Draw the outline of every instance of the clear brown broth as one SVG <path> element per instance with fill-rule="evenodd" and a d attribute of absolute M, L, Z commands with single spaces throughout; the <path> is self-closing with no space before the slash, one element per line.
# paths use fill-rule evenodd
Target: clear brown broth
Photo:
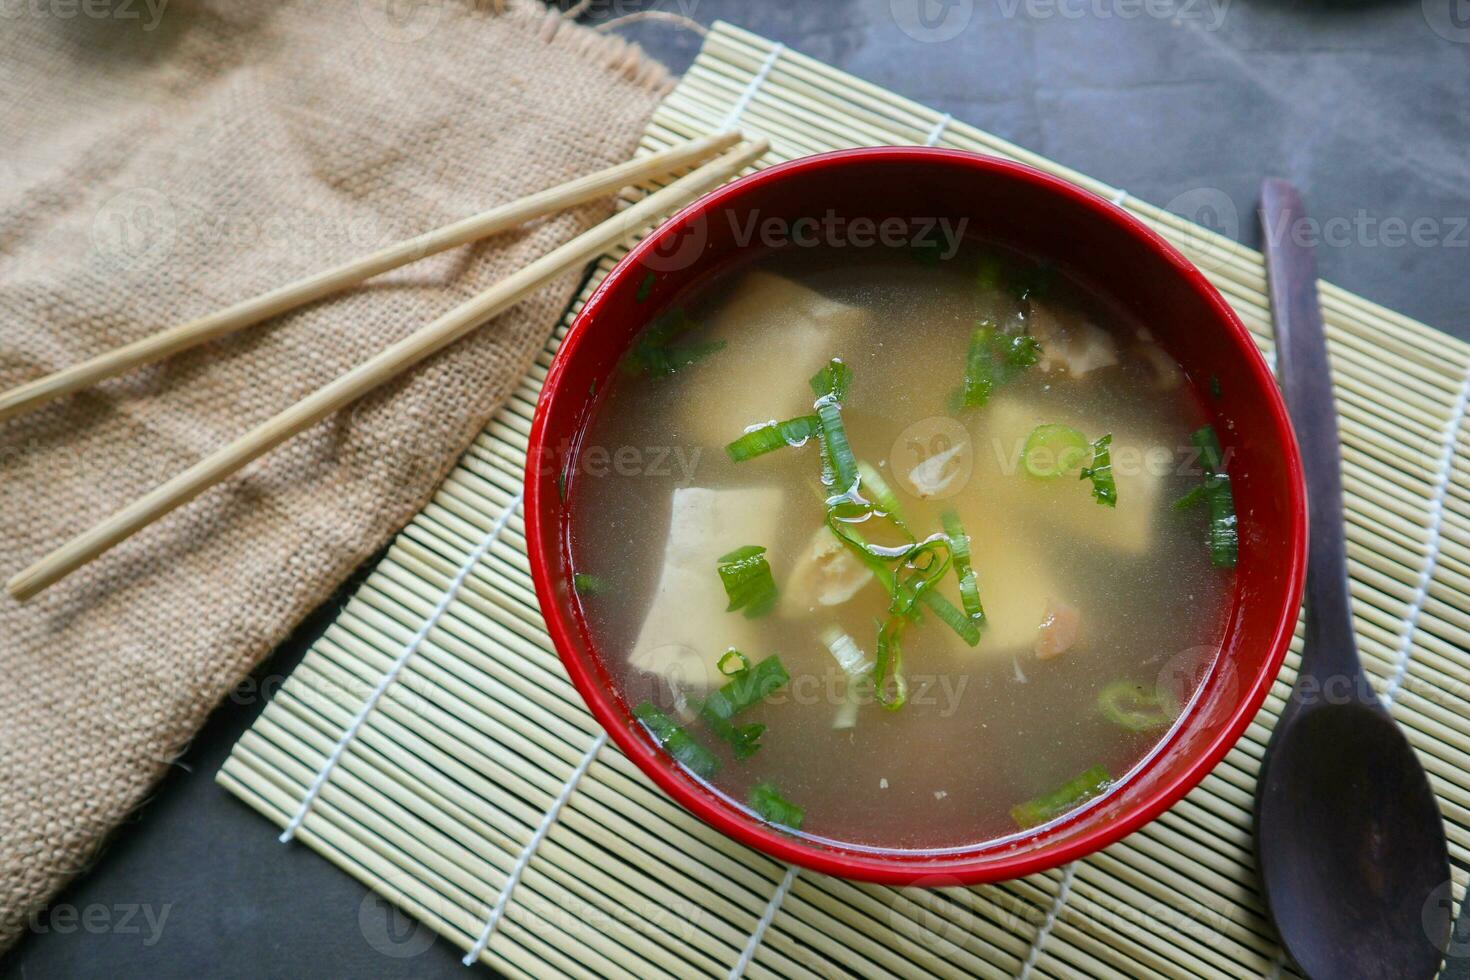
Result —
<path fill-rule="evenodd" d="M 1185 705 L 1221 643 L 1234 575 L 1210 565 L 1201 515 L 1175 512 L 1169 505 L 1200 482 L 1188 435 L 1205 420 L 1193 388 L 1161 365 L 1144 327 L 1064 275 L 1052 273 L 1043 298 L 1018 302 L 1010 288 L 979 289 L 976 270 L 982 256 L 1002 254 L 1013 271 L 1031 267 L 1023 258 L 969 243 L 951 260 L 930 264 L 897 250 L 783 249 L 709 283 L 681 305 L 700 326 L 679 340 L 725 339 L 727 347 L 670 376 L 655 379 L 618 372 L 601 389 L 569 481 L 572 564 L 606 583 L 603 592 L 579 599 L 587 629 L 629 704 L 650 700 L 676 718 L 721 760 L 712 785 L 743 806 L 753 785 L 767 780 L 805 811 L 803 834 L 869 848 L 929 850 L 972 845 L 1018 832 L 1009 810 L 1099 764 L 1117 781 L 1138 764 L 1168 732 L 1125 730 L 1098 711 L 1098 691 L 1118 679 L 1169 686 L 1176 702 Z M 903 635 L 909 703 L 892 712 L 866 698 L 851 729 L 833 729 L 846 680 L 821 638 L 824 628 L 838 626 L 871 658 L 889 598 L 876 583 L 829 607 L 792 592 L 793 571 L 824 518 L 816 440 L 736 464 L 722 449 L 749 425 L 810 412 L 810 347 L 790 340 L 804 329 L 751 294 L 777 280 L 815 292 L 821 311 L 819 363 L 840 356 L 855 376 L 842 412 L 855 454 L 879 466 L 920 538 L 940 528 L 940 512 L 954 509 L 970 534 L 982 601 L 1009 588 L 1019 597 L 974 650 L 930 615 Z M 723 491 L 775 490 L 779 505 L 762 507 L 762 540 L 740 540 L 740 528 L 717 528 L 724 551 L 749 543 L 765 546 L 781 597 L 777 611 L 742 625 L 752 661 L 778 652 L 793 681 L 737 720 L 767 725 L 757 753 L 739 761 L 688 713 L 699 694 L 635 667 L 628 659 L 656 600 L 705 623 L 742 614 L 688 606 L 680 585 L 658 597 L 674 491 L 691 485 Z M 1111 338 L 1118 362 L 1075 376 L 1053 362 L 1028 370 L 977 409 L 956 413 L 950 400 L 963 375 L 970 333 L 982 315 L 1012 327 L 1037 318 L 1040 303 L 1058 317 L 1095 324 Z M 1071 423 L 1092 438 L 1114 432 L 1114 468 L 1120 471 L 1118 511 L 1096 505 L 1075 473 L 1044 482 L 1017 469 L 1018 432 L 1047 421 Z M 1039 660 L 1029 641 L 1041 619 L 1025 611 L 1059 599 L 1078 609 L 1082 626 L 1075 646 L 1053 659 Z M 920 499 L 904 476 L 918 461 L 967 439 L 970 476 L 952 481 L 940 499 Z M 1120 473 L 1150 471 L 1151 495 L 1136 492 Z M 953 575 L 940 588 L 958 606 Z M 710 646 L 696 653 L 712 662 L 723 651 Z"/>

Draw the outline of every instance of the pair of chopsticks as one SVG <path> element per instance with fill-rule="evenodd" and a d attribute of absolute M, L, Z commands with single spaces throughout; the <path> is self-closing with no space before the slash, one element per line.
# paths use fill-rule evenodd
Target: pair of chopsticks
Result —
<path fill-rule="evenodd" d="M 5 588 L 17 600 L 29 599 L 154 521 L 202 493 L 263 454 L 462 337 L 563 272 L 586 263 L 658 219 L 726 181 L 760 157 L 769 147 L 764 140 L 730 149 L 742 139 L 736 132 L 694 140 L 673 149 L 614 166 L 407 240 L 351 262 L 286 285 L 206 317 L 170 328 L 0 395 L 0 420 L 23 413 L 55 398 L 266 319 L 393 268 L 607 194 L 644 179 L 667 175 L 728 150 L 612 217 L 544 255 L 386 349 L 194 465 L 12 577 Z"/>

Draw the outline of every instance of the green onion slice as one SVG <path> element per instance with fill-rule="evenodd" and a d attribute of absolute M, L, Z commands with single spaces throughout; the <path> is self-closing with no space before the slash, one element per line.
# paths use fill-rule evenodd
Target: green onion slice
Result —
<path fill-rule="evenodd" d="M 993 369 L 991 351 L 991 339 L 995 332 L 994 325 L 989 321 L 983 321 L 979 327 L 973 332 L 968 350 L 960 405 L 965 408 L 976 408 L 985 404 L 996 385 Z"/>
<path fill-rule="evenodd" d="M 984 405 L 996 387 L 1014 380 L 1022 371 L 1038 362 L 1042 352 L 1039 342 L 1028 334 L 1005 333 L 999 330 L 991 320 L 981 321 L 972 335 L 967 354 L 965 375 L 959 402 L 960 408 L 976 408 Z"/>
<path fill-rule="evenodd" d="M 955 512 L 946 510 L 940 517 L 947 535 L 954 568 L 958 577 L 960 594 L 965 613 L 973 622 L 977 629 L 983 628 L 987 623 L 978 588 L 978 579 L 973 568 L 970 545 L 971 541 Z"/>
<path fill-rule="evenodd" d="M 900 564 L 896 575 L 890 612 L 911 619 L 916 604 L 922 596 L 935 588 L 949 569 L 952 559 L 949 542 L 943 534 L 937 534 L 916 545 Z"/>
<path fill-rule="evenodd" d="M 1218 567 L 1226 568 L 1235 567 L 1238 559 L 1238 524 L 1230 478 L 1225 472 L 1218 472 L 1207 478 L 1205 486 L 1210 511 L 1208 536 L 1212 563 Z"/>
<path fill-rule="evenodd" d="M 581 596 L 590 596 L 600 594 L 606 590 L 606 584 L 603 579 L 593 575 L 578 572 L 573 574 L 573 587 L 576 593 Z"/>
<path fill-rule="evenodd" d="M 633 708 L 633 714 L 649 731 L 669 755 L 695 775 L 708 779 L 718 770 L 718 763 L 714 755 L 667 715 L 649 702 L 644 702 Z"/>
<path fill-rule="evenodd" d="M 907 698 L 907 683 L 902 671 L 902 658 L 901 637 L 908 620 L 901 616 L 892 616 L 879 627 L 876 660 L 873 675 L 875 698 L 880 705 L 891 712 L 903 707 Z"/>
<path fill-rule="evenodd" d="M 1079 478 L 1091 480 L 1093 485 L 1092 495 L 1099 504 L 1109 507 L 1116 507 L 1117 499 L 1117 492 L 1112 470 L 1110 455 L 1111 434 L 1107 434 L 1092 443 L 1092 462 L 1081 470 Z"/>
<path fill-rule="evenodd" d="M 751 665 L 749 658 L 743 653 L 732 647 L 717 660 L 717 667 L 724 676 L 736 676 L 750 669 Z"/>
<path fill-rule="evenodd" d="M 772 422 L 750 428 L 739 438 L 726 445 L 726 451 L 733 462 L 742 462 L 782 448 L 799 447 L 819 432 L 820 420 L 817 415 L 809 415 L 778 422 Z"/>
<path fill-rule="evenodd" d="M 1024 467 L 1029 474 L 1042 478 L 1053 478 L 1078 469 L 1092 457 L 1093 449 L 1085 435 L 1078 430 L 1069 426 L 1057 424 L 1045 424 L 1036 427 L 1028 436 L 1023 448 L 1022 459 Z"/>
<path fill-rule="evenodd" d="M 855 457 L 848 441 L 841 415 L 840 405 L 833 399 L 819 399 L 816 406 L 823 436 L 823 447 L 829 461 L 836 488 L 842 492 L 848 492 L 854 488 L 858 480 L 858 474 Z"/>
<path fill-rule="evenodd" d="M 697 325 L 682 309 L 674 309 L 661 316 L 637 338 L 621 363 L 625 373 L 658 377 L 670 375 L 723 348 L 725 341 L 716 341 L 696 344 L 676 345 L 672 343 L 674 339 Z"/>
<path fill-rule="evenodd" d="M 729 600 L 727 611 L 743 610 L 746 618 L 756 618 L 769 612 L 775 605 L 777 591 L 765 553 L 765 547 L 750 545 L 739 548 L 719 557 L 717 570 Z"/>
<path fill-rule="evenodd" d="M 640 282 L 635 295 L 635 301 L 639 303 L 645 302 L 648 298 L 656 281 L 655 272 L 649 271 Z"/>
<path fill-rule="evenodd" d="M 1024 830 L 1053 820 L 1103 792 L 1110 786 L 1112 781 L 1107 771 L 1101 766 L 1094 766 L 1070 780 L 1055 791 L 1017 805 L 1011 809 L 1012 819 Z"/>
<path fill-rule="evenodd" d="M 1178 712 L 1172 698 L 1165 691 L 1130 681 L 1121 680 L 1107 684 L 1099 694 L 1097 701 L 1099 710 L 1110 721 L 1130 731 L 1141 732 L 1163 727 L 1172 723 Z"/>
<path fill-rule="evenodd" d="M 818 399 L 830 399 L 840 403 L 846 400 L 852 379 L 852 370 L 839 358 L 832 358 L 826 366 L 808 381 Z"/>
<path fill-rule="evenodd" d="M 762 782 L 751 789 L 749 799 L 752 808 L 764 821 L 795 830 L 800 829 L 804 815 L 803 809 L 785 799 L 770 782 Z"/>
<path fill-rule="evenodd" d="M 740 712 L 751 707 L 788 682 L 790 678 L 778 655 L 773 654 L 761 661 L 732 675 L 730 680 L 707 697 L 699 709 L 700 717 L 707 719 L 714 717 L 728 721 Z"/>
<path fill-rule="evenodd" d="M 1201 464 L 1205 471 L 1204 481 L 1174 503 L 1175 510 L 1184 510 L 1203 500 L 1209 505 L 1208 541 L 1212 563 L 1218 567 L 1227 568 L 1234 567 L 1238 560 L 1238 523 L 1230 477 L 1222 470 L 1224 456 L 1216 433 L 1212 426 L 1206 425 L 1192 434 L 1192 441 L 1199 451 Z"/>
<path fill-rule="evenodd" d="M 865 461 L 858 461 L 857 468 L 863 484 L 868 490 L 881 512 L 902 529 L 907 527 L 898 498 L 892 489 L 877 470 Z"/>

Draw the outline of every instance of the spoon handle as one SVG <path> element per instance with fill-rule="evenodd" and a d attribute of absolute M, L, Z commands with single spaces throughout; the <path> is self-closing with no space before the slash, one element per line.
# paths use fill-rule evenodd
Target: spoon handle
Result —
<path fill-rule="evenodd" d="M 1339 436 L 1324 328 L 1317 292 L 1317 270 L 1313 250 L 1293 234 L 1307 216 L 1297 188 L 1285 180 L 1269 177 L 1262 183 L 1262 219 L 1276 344 L 1276 368 L 1303 458 L 1310 519 L 1306 593 L 1307 621 L 1300 675 L 1322 679 L 1336 675 L 1356 678 L 1361 672 L 1353 632 L 1345 550 Z"/>

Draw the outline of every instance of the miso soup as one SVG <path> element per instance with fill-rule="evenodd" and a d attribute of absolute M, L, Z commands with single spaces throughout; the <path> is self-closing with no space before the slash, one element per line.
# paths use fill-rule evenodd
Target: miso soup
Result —
<path fill-rule="evenodd" d="M 776 249 L 658 311 L 604 386 L 565 479 L 576 602 L 589 634 L 633 713 L 680 764 L 740 805 L 791 833 L 868 848 L 937 850 L 996 840 L 1062 818 L 1118 785 L 1177 724 L 1221 645 L 1233 584 L 1235 518 L 1228 475 L 1199 393 L 1149 330 L 1057 268 L 974 241 L 944 262 L 907 249 Z"/>

